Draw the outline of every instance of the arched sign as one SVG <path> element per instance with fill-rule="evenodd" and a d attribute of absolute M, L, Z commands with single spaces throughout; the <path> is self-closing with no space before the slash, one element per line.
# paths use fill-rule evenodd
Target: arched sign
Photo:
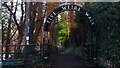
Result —
<path fill-rule="evenodd" d="M 84 8 L 80 6 L 69 4 L 68 5 L 64 5 L 59 7 L 52 12 L 46 19 L 44 29 L 44 31 L 49 31 L 49 28 L 50 24 L 55 17 L 60 13 L 64 11 L 76 11 L 80 12 L 87 17 L 91 25 L 94 25 L 94 21 L 92 17 L 88 11 Z"/>

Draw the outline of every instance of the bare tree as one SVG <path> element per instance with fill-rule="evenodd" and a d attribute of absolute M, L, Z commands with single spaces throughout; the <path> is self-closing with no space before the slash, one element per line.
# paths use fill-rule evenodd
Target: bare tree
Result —
<path fill-rule="evenodd" d="M 24 11 L 23 7 L 24 9 L 23 5 L 23 1 L 21 4 L 21 14 L 22 14 L 20 18 L 20 21 L 17 21 L 16 13 L 17 11 L 17 7 L 18 3 L 16 1 L 16 6 L 13 7 L 15 7 L 15 11 L 13 12 L 7 4 L 7 3 L 2 4 L 9 10 L 9 11 L 12 17 L 11 16 L 11 21 L 13 17 L 13 19 L 15 24 L 16 24 L 18 32 L 18 44 L 22 44 L 21 43 L 23 39 L 24 33 L 24 27 L 25 25 L 24 22 L 25 24 L 24 19 L 25 19 L 24 16 Z M 13 36 L 10 36 L 12 37 L 8 40 L 11 40 L 12 39 L 16 32 L 16 30 L 13 35 Z M 20 47 L 17 47 L 16 50 L 20 50 Z"/>
<path fill-rule="evenodd" d="M 10 16 L 8 20 L 8 25 L 7 32 L 6 43 L 4 44 L 10 44 L 10 39 L 11 27 L 12 18 L 12 14 L 10 12 L 10 15 L 8 16 Z M 9 52 L 9 47 L 5 47 L 5 52 Z M 11 5 L 10 10 L 13 10 L 13 2 L 11 2 Z M 6 60 L 9 56 L 9 54 L 5 54 L 5 58 Z"/>

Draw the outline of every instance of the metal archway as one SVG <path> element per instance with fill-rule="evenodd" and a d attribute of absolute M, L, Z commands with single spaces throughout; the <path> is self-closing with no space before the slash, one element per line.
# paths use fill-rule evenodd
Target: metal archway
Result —
<path fill-rule="evenodd" d="M 92 30 L 93 32 L 94 30 L 94 25 L 95 23 L 93 18 L 91 14 L 83 7 L 77 5 L 69 4 L 67 5 L 63 5 L 55 9 L 54 11 L 50 13 L 50 15 L 46 18 L 44 27 L 44 31 L 49 32 L 50 28 L 50 24 L 52 23 L 52 19 L 53 21 L 55 17 L 60 13 L 64 11 L 77 11 L 81 13 L 85 16 L 86 16 L 86 17 L 89 21 L 90 26 L 91 24 Z M 94 61 L 89 61 L 95 63 L 96 64 L 97 56 L 96 52 L 97 54 L 96 46 L 92 46 L 94 45 L 90 46 L 93 47 L 93 50 L 91 51 L 95 51 L 91 54 L 95 56 L 89 58 L 93 60 Z M 91 40 L 92 42 L 94 41 L 92 40 Z M 93 34 L 92 33 L 92 35 L 93 35 Z"/>
<path fill-rule="evenodd" d="M 87 17 L 92 27 L 94 24 L 94 20 L 89 12 L 84 8 L 80 6 L 71 4 L 67 4 L 69 5 L 64 5 L 57 8 L 52 12 L 50 14 L 46 19 L 44 27 L 44 31 L 49 31 L 49 27 L 53 19 L 60 13 L 64 11 L 76 11 L 80 12 L 85 16 Z"/>

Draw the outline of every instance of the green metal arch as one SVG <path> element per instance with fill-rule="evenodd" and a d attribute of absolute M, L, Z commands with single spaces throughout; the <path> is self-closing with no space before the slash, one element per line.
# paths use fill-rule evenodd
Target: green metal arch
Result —
<path fill-rule="evenodd" d="M 64 5 L 57 8 L 52 12 L 50 14 L 46 19 L 44 27 L 44 31 L 49 31 L 49 27 L 53 19 L 60 13 L 64 11 L 76 11 L 80 12 L 85 16 L 86 16 L 89 21 L 92 27 L 94 24 L 94 20 L 90 13 L 84 8 L 80 6 L 71 4 L 67 4 L 69 5 Z"/>

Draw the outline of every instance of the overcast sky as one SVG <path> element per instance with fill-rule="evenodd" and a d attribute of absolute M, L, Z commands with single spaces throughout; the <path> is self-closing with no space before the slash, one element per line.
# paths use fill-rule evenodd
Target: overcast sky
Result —
<path fill-rule="evenodd" d="M 1 0 L 0 1 L 0 9 L 1 7 Z"/>

